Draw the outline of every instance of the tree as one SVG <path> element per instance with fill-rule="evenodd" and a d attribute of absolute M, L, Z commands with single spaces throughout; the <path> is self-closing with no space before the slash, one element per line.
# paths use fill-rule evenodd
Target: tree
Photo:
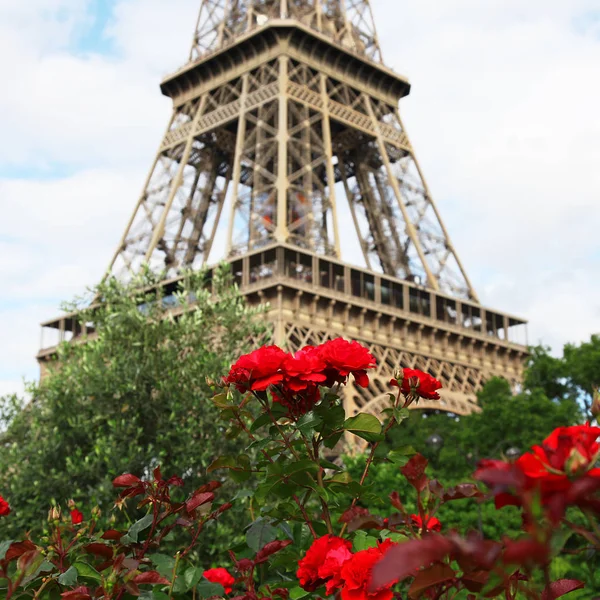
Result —
<path fill-rule="evenodd" d="M 573 387 L 575 387 L 588 412 L 590 412 L 594 391 L 600 384 L 600 335 L 592 335 L 589 342 L 584 342 L 577 346 L 570 344 L 565 345 L 564 350 L 564 360 L 567 376 Z"/>
<path fill-rule="evenodd" d="M 64 502 L 71 498 L 87 507 L 96 504 L 108 515 L 115 495 L 110 482 L 116 475 L 129 472 L 142 477 L 159 463 L 165 475 L 181 474 L 190 490 L 205 478 L 206 468 L 215 457 L 231 448 L 232 442 L 225 438 L 225 429 L 218 422 L 206 378 L 218 379 L 226 373 L 235 355 L 260 342 L 266 331 L 255 309 L 248 308 L 225 267 L 214 271 L 212 285 L 214 293 L 207 289 L 205 273 L 188 274 L 171 294 L 156 284 L 161 280 L 147 271 L 127 286 L 109 278 L 92 292 L 100 301 L 93 307 L 79 299 L 66 308 L 80 310 L 80 321 L 94 324 L 95 332 L 82 343 L 65 343 L 58 348 L 57 360 L 48 377 L 28 388 L 33 400 L 22 410 L 13 397 L 4 399 L 0 413 L 8 424 L 0 449 L 0 490 L 10 498 L 16 512 L 9 525 L 14 530 L 26 531 L 42 522 L 51 501 Z"/>

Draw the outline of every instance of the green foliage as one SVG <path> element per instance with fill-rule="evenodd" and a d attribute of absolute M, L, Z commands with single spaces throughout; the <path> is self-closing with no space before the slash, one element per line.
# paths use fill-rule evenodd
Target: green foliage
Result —
<path fill-rule="evenodd" d="M 213 273 L 213 294 L 207 287 L 204 273 L 189 274 L 167 298 L 155 285 L 160 279 L 147 272 L 126 286 L 110 278 L 93 291 L 93 296 L 102 300 L 92 308 L 81 299 L 65 308 L 80 311 L 81 322 L 94 323 L 95 331 L 84 343 L 65 343 L 58 348 L 58 359 L 43 382 L 28 389 L 33 400 L 22 410 L 16 398 L 6 398 L 0 404 L 0 416 L 8 426 L 0 446 L 0 490 L 11 499 L 15 514 L 4 525 L 8 535 L 39 527 L 51 502 L 63 503 L 71 498 L 89 508 L 97 504 L 107 516 L 115 499 L 111 481 L 116 475 L 128 472 L 143 476 L 159 463 L 167 476 L 174 473 L 183 476 L 188 490 L 198 486 L 204 479 L 207 467 L 220 453 L 235 451 L 238 445 L 225 437 L 225 427 L 217 422 L 218 410 L 214 407 L 206 377 L 217 380 L 252 339 L 259 338 L 265 332 L 254 310 L 247 307 L 225 268 Z"/>
<path fill-rule="evenodd" d="M 582 343 L 578 346 L 567 344 L 564 348 L 564 360 L 567 376 L 572 386 L 575 387 L 583 399 L 588 410 L 590 409 L 594 387 L 600 386 L 600 335 L 593 335 L 589 342 Z"/>

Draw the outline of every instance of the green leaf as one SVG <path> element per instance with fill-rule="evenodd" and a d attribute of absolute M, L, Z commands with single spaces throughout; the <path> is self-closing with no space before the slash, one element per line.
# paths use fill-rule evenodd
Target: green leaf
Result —
<path fill-rule="evenodd" d="M 305 597 L 311 593 L 298 586 L 295 586 L 289 590 L 289 596 L 291 600 L 300 600 L 300 599 Z"/>
<path fill-rule="evenodd" d="M 383 437 L 381 434 L 382 426 L 378 419 L 372 415 L 364 413 L 360 413 L 354 417 L 347 419 L 344 424 L 344 429 L 369 442 L 381 441 Z"/>
<path fill-rule="evenodd" d="M 230 469 L 233 471 L 249 471 L 251 468 L 251 463 L 248 455 L 243 454 L 237 457 L 229 456 L 221 456 L 211 463 L 207 469 L 207 474 L 218 469 Z"/>
<path fill-rule="evenodd" d="M 76 562 L 73 566 L 77 571 L 80 577 L 90 579 L 95 581 L 100 582 L 102 578 L 99 572 L 95 568 L 84 562 Z"/>
<path fill-rule="evenodd" d="M 204 570 L 199 567 L 189 567 L 185 572 L 183 577 L 186 584 L 188 590 L 194 588 L 199 582 L 202 578 Z"/>
<path fill-rule="evenodd" d="M 160 553 L 156 553 L 149 556 L 150 559 L 155 567 L 155 570 L 159 572 L 160 575 L 168 579 L 172 578 L 173 569 L 175 564 L 175 560 L 172 556 Z"/>
<path fill-rule="evenodd" d="M 347 472 L 345 471 L 337 474 L 327 480 L 326 479 L 326 483 L 336 483 L 347 484 L 352 482 L 352 476 Z"/>
<path fill-rule="evenodd" d="M 341 430 L 340 431 L 333 433 L 326 438 L 324 442 L 325 447 L 329 449 L 332 449 L 337 445 L 344 433 L 344 432 L 345 431 Z"/>
<path fill-rule="evenodd" d="M 7 540 L 5 541 L 0 543 L 0 560 L 3 560 L 8 550 L 13 542 L 13 540 Z"/>
<path fill-rule="evenodd" d="M 266 425 L 271 423 L 271 417 L 268 413 L 264 413 L 255 420 L 250 429 L 251 432 L 254 432 Z"/>
<path fill-rule="evenodd" d="M 302 416 L 297 423 L 297 427 L 301 432 L 303 434 L 308 437 L 312 437 L 315 431 L 323 422 L 320 416 L 317 415 L 314 411 L 310 411 Z"/>
<path fill-rule="evenodd" d="M 377 547 L 378 538 L 367 534 L 365 531 L 359 530 L 356 534 L 353 543 L 353 549 L 355 552 L 362 551 L 367 549 Z"/>
<path fill-rule="evenodd" d="M 78 575 L 78 571 L 75 566 L 71 566 L 68 570 L 61 574 L 58 578 L 58 583 L 65 586 L 70 586 L 74 585 L 77 581 Z"/>
<path fill-rule="evenodd" d="M 393 411 L 394 416 L 399 424 L 410 417 L 410 411 L 406 408 L 394 408 Z"/>
<path fill-rule="evenodd" d="M 153 600 L 170 600 L 169 595 L 164 592 L 160 591 L 156 589 L 150 590 L 150 592 Z"/>
<path fill-rule="evenodd" d="M 562 529 L 555 532 L 552 537 L 551 542 L 551 552 L 553 557 L 557 556 L 561 553 L 569 539 L 574 535 L 574 531 L 566 529 Z"/>
<path fill-rule="evenodd" d="M 153 516 L 151 512 L 133 524 L 128 531 L 126 535 L 121 538 L 121 543 L 127 541 L 138 542 L 138 537 L 139 533 L 146 529 L 151 525 L 153 521 Z"/>
<path fill-rule="evenodd" d="M 207 580 L 203 580 L 197 585 L 196 590 L 197 594 L 202 598 L 210 598 L 214 596 L 221 597 L 225 597 L 225 593 L 224 588 L 220 584 L 212 583 Z"/>
<path fill-rule="evenodd" d="M 225 392 L 214 395 L 212 398 L 212 401 L 217 407 L 223 409 L 236 407 L 234 406 L 236 405 L 231 402 L 231 398 L 229 394 Z"/>
<path fill-rule="evenodd" d="M 340 466 L 334 463 L 324 459 L 321 459 L 319 462 L 320 466 L 325 469 L 331 469 L 329 470 L 339 471 L 344 470 Z"/>
<path fill-rule="evenodd" d="M 263 548 L 269 542 L 274 541 L 277 537 L 277 529 L 271 525 L 270 521 L 264 518 L 260 518 L 251 524 L 246 533 L 246 542 L 249 547 L 256 552 Z"/>
<path fill-rule="evenodd" d="M 284 470 L 285 475 L 291 475 L 295 473 L 302 472 L 315 472 L 315 473 L 319 470 L 319 466 L 313 461 L 309 459 L 305 459 L 289 464 Z"/>
<path fill-rule="evenodd" d="M 408 462 L 411 456 L 417 453 L 412 446 L 405 446 L 398 448 L 391 451 L 385 457 L 391 462 L 397 465 L 401 466 L 405 466 Z"/>
<path fill-rule="evenodd" d="M 207 469 L 207 473 L 211 472 L 218 469 L 225 468 L 230 469 L 239 467 L 235 457 L 231 456 L 220 456 L 210 464 Z"/>
<path fill-rule="evenodd" d="M 315 409 L 315 413 L 318 414 L 329 431 L 333 431 L 342 427 L 346 416 L 344 407 L 340 404 L 329 406 L 325 403 L 323 403 Z"/>

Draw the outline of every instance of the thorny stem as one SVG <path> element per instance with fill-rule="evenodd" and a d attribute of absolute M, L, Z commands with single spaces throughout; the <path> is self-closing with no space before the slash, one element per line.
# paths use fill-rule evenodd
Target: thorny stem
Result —
<path fill-rule="evenodd" d="M 300 510 L 315 541 L 318 537 L 318 536 L 312 525 L 312 523 L 306 511 L 304 506 L 301 502 L 299 498 L 294 493 L 293 498 Z"/>
<path fill-rule="evenodd" d="M 589 532 L 575 524 L 564 518 L 563 517 L 563 522 L 567 525 L 574 531 L 583 537 L 589 542 L 596 548 L 598 547 L 598 539 L 590 532 Z"/>
<path fill-rule="evenodd" d="M 265 409 L 270 418 L 271 422 L 274 424 L 283 440 L 284 444 L 297 460 L 300 460 L 300 457 L 290 444 L 289 440 L 283 431 L 281 427 L 277 421 L 274 417 L 270 408 L 268 402 L 264 402 L 257 396 L 261 404 Z"/>
<path fill-rule="evenodd" d="M 380 443 L 381 442 L 376 442 L 371 446 L 371 451 L 368 458 L 360 480 L 358 485 L 362 486 L 364 483 L 368 475 L 370 467 L 373 462 L 375 457 L 375 453 Z M 392 417 L 383 432 L 384 437 L 391 428 L 396 422 L 395 417 Z M 347 527 L 347 523 L 344 523 L 340 533 L 341 538 L 344 534 Z M 350 508 L 351 509 L 355 507 L 358 501 L 358 497 L 355 497 L 352 502 Z"/>
<path fill-rule="evenodd" d="M 323 515 L 327 526 L 328 533 L 333 535 L 333 529 L 331 521 L 331 517 L 327 503 L 323 498 L 320 498 L 323 511 Z M 320 488 L 324 489 L 322 473 L 323 470 L 320 466 L 317 472 L 317 481 Z"/>
<path fill-rule="evenodd" d="M 303 505 L 300 501 L 298 497 L 294 493 L 293 498 L 299 508 L 308 527 L 314 539 L 317 539 L 318 537 L 312 525 L 312 523 Z M 237 412 L 236 414 L 236 418 L 242 429 L 248 436 L 251 441 L 256 441 L 256 437 L 252 433 L 247 427 Z M 261 453 L 264 455 L 267 460 L 273 464 L 274 462 L 270 455 L 263 449 L 261 449 Z"/>
<path fill-rule="evenodd" d="M 54 581 L 49 577 L 45 578 L 45 579 L 40 587 L 35 593 L 33 598 L 36 600 L 40 597 L 42 592 L 46 586 L 47 586 L 50 581 Z"/>
<path fill-rule="evenodd" d="M 169 598 L 173 598 L 173 590 L 175 582 L 178 565 L 180 560 L 181 556 L 179 552 L 177 552 L 173 569 L 171 583 L 169 589 Z"/>

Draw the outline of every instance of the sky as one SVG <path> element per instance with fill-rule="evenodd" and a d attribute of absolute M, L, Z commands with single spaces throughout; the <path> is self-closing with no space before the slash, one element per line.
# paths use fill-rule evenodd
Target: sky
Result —
<path fill-rule="evenodd" d="M 460 257 L 483 304 L 529 319 L 529 343 L 545 343 L 558 353 L 566 342 L 579 342 L 600 331 L 600 13 L 600 0 L 371 0 L 385 62 L 412 82 L 412 94 L 401 102 L 401 114 L 432 193 Z M 170 100 L 160 95 L 159 80 L 186 62 L 201 0 L 0 0 L 0 283 L 0 394 L 23 391 L 23 379 L 37 379 L 36 355 L 40 342 L 40 322 L 59 315 L 59 306 L 98 281 L 106 269 L 131 214 L 170 114 Z"/>

